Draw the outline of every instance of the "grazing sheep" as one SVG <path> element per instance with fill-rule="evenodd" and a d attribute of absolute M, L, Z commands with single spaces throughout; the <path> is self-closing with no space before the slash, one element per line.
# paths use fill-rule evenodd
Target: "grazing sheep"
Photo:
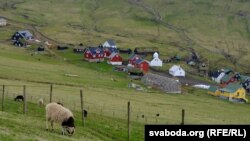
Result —
<path fill-rule="evenodd" d="M 16 96 L 14 100 L 17 101 L 24 101 L 24 97 L 21 95 L 17 95 L 19 96 Z"/>
<path fill-rule="evenodd" d="M 66 131 L 67 131 L 69 135 L 73 135 L 74 131 L 75 131 L 74 118 L 72 112 L 68 109 L 59 104 L 55 103 L 48 103 L 46 107 L 46 128 L 48 131 L 48 122 L 51 122 L 51 127 L 53 131 L 53 123 L 56 122 L 61 124 L 62 128 L 62 133 L 64 136 L 65 132 Z"/>
<path fill-rule="evenodd" d="M 44 99 L 42 98 L 41 97 L 38 101 L 39 106 L 44 106 L 45 102 L 44 104 Z"/>
<path fill-rule="evenodd" d="M 88 114 L 87 110 L 85 110 L 83 111 L 83 115 L 86 119 L 87 118 L 87 114 Z"/>

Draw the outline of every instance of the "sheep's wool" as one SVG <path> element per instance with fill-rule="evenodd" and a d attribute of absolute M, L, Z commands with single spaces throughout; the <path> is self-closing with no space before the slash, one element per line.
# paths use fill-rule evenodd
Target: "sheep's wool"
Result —
<path fill-rule="evenodd" d="M 70 118 L 68 117 L 73 117 L 73 116 L 72 112 L 68 109 L 56 103 L 49 103 L 48 105 L 47 103 L 46 110 L 46 117 L 48 120 L 56 122 L 61 123 L 66 119 Z"/>

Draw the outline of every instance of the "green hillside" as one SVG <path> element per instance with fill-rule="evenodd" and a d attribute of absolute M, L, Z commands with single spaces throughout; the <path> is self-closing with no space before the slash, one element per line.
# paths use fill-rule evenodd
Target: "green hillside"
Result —
<path fill-rule="evenodd" d="M 161 57 L 170 57 L 177 54 L 183 58 L 188 57 L 193 50 L 199 54 L 203 60 L 208 60 L 210 69 L 228 67 L 243 73 L 249 73 L 250 47 L 249 49 L 250 29 L 249 21 L 250 17 L 250 2 L 246 0 L 229 1 L 225 0 L 205 2 L 201 0 L 194 0 L 190 1 L 180 0 L 66 0 L 1 0 L 0 5 L 0 17 L 5 17 L 9 24 L 5 27 L 0 27 L 0 85 L 5 85 L 4 111 L 0 111 L 0 138 L 5 141 L 26 140 L 44 141 L 51 140 L 66 140 L 123 141 L 127 140 L 127 102 L 131 101 L 131 140 L 144 140 L 144 124 L 181 124 L 181 110 L 186 109 L 185 124 L 249 124 L 250 109 L 248 103 L 243 104 L 230 102 L 207 94 L 206 90 L 197 89 L 183 86 L 181 95 L 167 94 L 145 86 L 139 81 L 135 80 L 132 82 L 142 86 L 142 91 L 127 87 L 131 81 L 125 73 L 114 72 L 112 67 L 105 62 L 101 63 L 90 63 L 82 60 L 82 55 L 73 53 L 72 48 L 65 51 L 58 51 L 54 49 L 41 53 L 35 52 L 35 46 L 24 48 L 14 47 L 11 43 L 10 37 L 17 30 L 26 29 L 30 30 L 39 38 L 56 43 L 77 45 L 81 43 L 87 46 L 95 46 L 109 39 L 114 39 L 120 48 L 151 47 L 159 48 Z M 76 133 L 71 137 L 60 135 L 60 128 L 57 124 L 55 132 L 45 131 L 45 121 L 44 108 L 37 105 L 38 99 L 42 97 L 48 104 L 50 89 L 50 84 L 53 84 L 53 101 L 59 101 L 72 110 L 76 119 Z M 23 93 L 23 85 L 26 85 L 26 90 L 28 101 L 28 110 L 26 114 L 22 114 L 22 103 L 13 101 L 16 95 Z M 84 101 L 84 106 L 89 112 L 85 127 L 82 127 L 80 112 L 80 89 L 83 89 Z M 0 86 L 0 107 L 2 104 L 2 86 Z M 165 69 L 171 64 L 164 64 Z M 67 74 L 76 75 L 72 77 Z"/>

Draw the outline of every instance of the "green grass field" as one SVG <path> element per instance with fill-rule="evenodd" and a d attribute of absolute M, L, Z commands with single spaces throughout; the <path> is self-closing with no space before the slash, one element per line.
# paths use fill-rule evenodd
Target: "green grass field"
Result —
<path fill-rule="evenodd" d="M 105 62 L 96 64 L 83 61 L 81 54 L 74 54 L 71 49 L 64 51 L 51 50 L 58 56 L 53 56 L 47 52 L 43 53 L 36 53 L 33 48 L 18 48 L 11 45 L 10 37 L 16 30 L 34 27 L 46 36 L 61 43 L 66 43 L 90 45 L 98 45 L 108 39 L 113 38 L 121 48 L 149 47 L 158 47 L 162 56 L 180 55 L 184 59 L 189 53 L 189 47 L 193 48 L 204 58 L 208 59 L 212 68 L 230 67 L 241 72 L 249 72 L 250 65 L 246 63 L 249 59 L 249 19 L 248 21 L 250 3 L 244 0 L 228 2 L 226 0 L 209 2 L 204 2 L 200 0 L 184 1 L 180 0 L 174 1 L 158 0 L 160 1 L 145 0 L 134 5 L 133 0 L 124 1 L 120 0 L 93 1 L 89 0 L 52 0 L 36 1 L 26 0 L 5 0 L 0 2 L 0 15 L 10 19 L 9 25 L 5 27 L 0 27 L 0 84 L 5 86 L 4 112 L 0 112 L 0 138 L 5 141 L 20 140 L 34 140 L 38 141 L 55 140 L 67 140 L 122 141 L 127 139 L 127 102 L 131 101 L 131 140 L 144 140 L 144 124 L 181 124 L 181 110 L 186 109 L 185 124 L 250 124 L 250 114 L 249 103 L 244 104 L 234 103 L 208 95 L 207 91 L 183 86 L 183 94 L 177 95 L 163 93 L 157 90 L 148 88 L 139 81 L 132 81 L 143 86 L 143 92 L 128 88 L 130 80 L 125 73 L 112 72 L 112 67 Z M 61 136 L 59 125 L 54 133 L 45 131 L 45 121 L 44 108 L 37 106 L 37 100 L 42 97 L 48 102 L 51 82 L 53 86 L 53 100 L 62 102 L 73 111 L 76 118 L 77 132 L 71 137 Z M 26 115 L 22 115 L 22 104 L 13 101 L 14 96 L 23 92 L 22 85 L 26 85 L 26 89 L 28 101 L 28 110 Z M 83 89 L 84 101 L 84 106 L 89 112 L 85 127 L 81 127 L 80 104 L 80 89 Z M 232 56 L 237 60 L 235 65 L 223 56 L 221 52 Z M 163 18 L 158 22 L 154 20 L 155 12 Z M 66 74 L 74 74 L 78 77 L 70 77 Z M 188 36 L 194 44 L 190 45 L 190 40 L 186 41 Z M 168 24 L 173 25 L 176 29 L 169 28 Z M 0 103 L 2 103 L 2 96 L 0 97 Z M 161 114 L 157 118 L 156 114 Z M 1 85 L 0 90 L 2 95 Z"/>

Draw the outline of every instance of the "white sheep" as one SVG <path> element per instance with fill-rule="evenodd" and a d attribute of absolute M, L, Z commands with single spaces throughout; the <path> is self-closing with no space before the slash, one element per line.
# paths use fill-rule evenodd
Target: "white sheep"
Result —
<path fill-rule="evenodd" d="M 46 128 L 48 131 L 48 122 L 51 122 L 51 127 L 53 131 L 53 123 L 56 122 L 61 124 L 62 128 L 62 133 L 64 136 L 65 132 L 66 131 L 67 131 L 69 135 L 73 135 L 74 131 L 75 131 L 74 118 L 72 112 L 68 109 L 64 107 L 63 106 L 56 103 L 48 103 L 46 107 Z"/>
<path fill-rule="evenodd" d="M 41 97 L 38 101 L 39 106 L 44 106 L 45 102 L 44 104 L 44 99 L 42 98 Z"/>

